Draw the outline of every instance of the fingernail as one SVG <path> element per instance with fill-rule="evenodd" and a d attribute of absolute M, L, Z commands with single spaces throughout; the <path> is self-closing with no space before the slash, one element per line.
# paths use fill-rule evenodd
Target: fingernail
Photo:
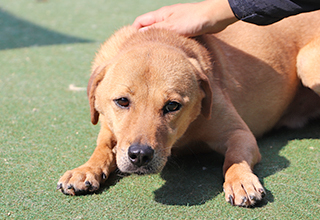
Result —
<path fill-rule="evenodd" d="M 148 30 L 150 28 L 148 27 L 143 27 L 139 29 L 139 32 L 144 32 Z"/>

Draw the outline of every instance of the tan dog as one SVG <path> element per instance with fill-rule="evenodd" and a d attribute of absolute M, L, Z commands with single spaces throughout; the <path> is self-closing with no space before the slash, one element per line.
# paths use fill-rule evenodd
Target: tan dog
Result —
<path fill-rule="evenodd" d="M 249 206 L 262 199 L 265 192 L 257 177 L 252 172 L 254 165 L 260 161 L 260 155 L 255 136 L 259 136 L 276 126 L 285 125 L 293 127 L 304 123 L 311 116 L 317 116 L 320 112 L 320 98 L 311 89 L 320 94 L 320 11 L 289 18 L 270 26 L 262 27 L 240 22 L 215 35 L 205 35 L 192 40 L 164 30 L 151 29 L 145 32 L 139 32 L 131 27 L 126 27 L 117 32 L 102 46 L 93 63 L 93 71 L 88 86 L 88 93 L 91 110 L 91 119 L 93 124 L 97 124 L 99 117 L 101 121 L 101 130 L 98 137 L 96 149 L 88 162 L 77 168 L 66 172 L 58 182 L 58 187 L 63 193 L 73 195 L 95 191 L 117 167 L 123 172 L 145 174 L 161 171 L 172 151 L 182 149 L 189 143 L 204 142 L 212 149 L 224 155 L 225 159 L 223 169 L 225 177 L 224 189 L 226 200 L 236 206 Z M 296 109 L 304 102 L 303 108 Z M 298 116 L 294 113 L 298 110 Z"/>

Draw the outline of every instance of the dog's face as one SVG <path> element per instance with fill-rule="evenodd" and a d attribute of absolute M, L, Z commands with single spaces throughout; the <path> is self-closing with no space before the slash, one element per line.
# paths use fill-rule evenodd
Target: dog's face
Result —
<path fill-rule="evenodd" d="M 201 112 L 203 100 L 206 96 L 211 96 L 210 91 L 206 91 L 209 86 L 204 84 L 208 83 L 206 77 L 202 74 L 200 69 L 194 66 L 196 61 L 185 56 L 182 52 L 170 47 L 154 45 L 138 46 L 121 53 L 108 65 L 100 72 L 100 80 L 96 80 L 97 86 L 95 90 L 91 90 L 94 94 L 91 108 L 101 115 L 103 126 L 107 126 L 112 132 L 116 140 L 116 144 L 114 148 L 118 168 L 123 172 L 136 173 L 142 174 L 159 172 L 164 167 L 173 145 L 184 133 L 191 122 L 197 118 Z"/>

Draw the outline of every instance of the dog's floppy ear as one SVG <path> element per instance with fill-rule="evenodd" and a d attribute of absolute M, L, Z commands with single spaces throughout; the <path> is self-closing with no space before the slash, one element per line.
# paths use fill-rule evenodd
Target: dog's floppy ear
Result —
<path fill-rule="evenodd" d="M 106 67 L 100 67 L 100 66 L 96 68 L 92 74 L 89 80 L 87 88 L 87 94 L 89 101 L 91 117 L 91 120 L 92 124 L 96 125 L 98 123 L 99 117 L 99 113 L 95 107 L 95 92 L 97 87 L 101 81 L 104 77 L 106 72 Z"/>
<path fill-rule="evenodd" d="M 107 70 L 108 63 L 110 64 L 112 59 L 118 54 L 123 45 L 133 34 L 138 33 L 137 29 L 131 26 L 127 26 L 122 28 L 116 32 L 102 45 L 93 62 L 92 69 L 92 74 L 89 81 L 87 89 L 87 93 L 89 101 L 90 107 L 91 117 L 91 121 L 93 124 L 97 124 L 99 117 L 99 113 L 95 107 L 95 91 L 98 85 L 104 77 Z"/>
<path fill-rule="evenodd" d="M 208 119 L 212 118 L 211 117 L 212 101 L 212 91 L 208 77 L 205 74 L 201 73 L 200 74 L 201 83 L 200 81 L 201 88 L 204 90 L 205 94 L 205 96 L 202 101 L 202 108 L 201 113 Z"/>
<path fill-rule="evenodd" d="M 189 60 L 194 66 L 197 69 L 199 81 L 200 81 L 200 86 L 203 90 L 205 94 L 205 96 L 202 101 L 202 107 L 201 112 L 204 117 L 208 119 L 212 118 L 211 117 L 212 101 L 212 91 L 209 79 L 204 72 L 204 71 L 201 67 L 199 62 L 195 59 L 193 58 L 189 58 Z"/>

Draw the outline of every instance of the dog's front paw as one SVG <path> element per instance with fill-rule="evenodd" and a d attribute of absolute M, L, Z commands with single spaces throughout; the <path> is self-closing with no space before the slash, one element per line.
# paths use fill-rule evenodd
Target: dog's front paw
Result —
<path fill-rule="evenodd" d="M 103 170 L 98 168 L 94 168 L 87 166 L 84 165 L 79 167 L 72 170 L 67 171 L 60 179 L 58 182 L 57 187 L 58 190 L 67 195 L 79 195 L 91 193 L 98 190 L 100 186 L 100 182 L 101 184 L 107 177 L 107 173 L 102 171 Z"/>
<path fill-rule="evenodd" d="M 251 172 L 245 171 L 246 172 L 230 173 L 225 177 L 224 189 L 226 201 L 235 206 L 248 207 L 255 205 L 259 201 L 265 196 L 265 191 L 263 187 L 259 181 L 258 177 Z"/>

